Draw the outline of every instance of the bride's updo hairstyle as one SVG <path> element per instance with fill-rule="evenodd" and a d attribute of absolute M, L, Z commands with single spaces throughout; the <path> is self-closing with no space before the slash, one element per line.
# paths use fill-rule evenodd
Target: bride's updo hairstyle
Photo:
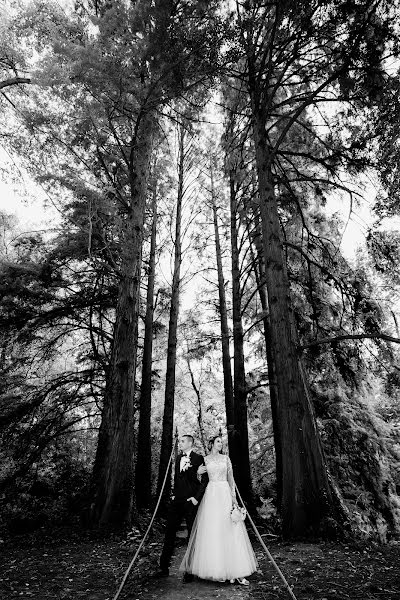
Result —
<path fill-rule="evenodd" d="M 221 435 L 216 435 L 209 439 L 208 444 L 208 450 L 210 453 L 212 449 L 216 440 L 219 439 L 221 439 L 222 442 L 222 438 Z M 222 450 L 219 452 L 222 453 Z"/>

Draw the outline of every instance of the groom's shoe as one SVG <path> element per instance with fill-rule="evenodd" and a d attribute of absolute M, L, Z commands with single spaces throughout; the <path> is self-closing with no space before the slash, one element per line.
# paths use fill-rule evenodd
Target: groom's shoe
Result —
<path fill-rule="evenodd" d="M 183 576 L 182 582 L 185 583 L 189 583 L 193 581 L 194 579 L 194 578 L 193 574 L 186 572 L 185 572 Z"/>
<path fill-rule="evenodd" d="M 169 575 L 169 569 L 167 568 L 160 568 L 159 570 L 155 572 L 153 576 L 156 578 L 161 578 L 170 576 Z"/>

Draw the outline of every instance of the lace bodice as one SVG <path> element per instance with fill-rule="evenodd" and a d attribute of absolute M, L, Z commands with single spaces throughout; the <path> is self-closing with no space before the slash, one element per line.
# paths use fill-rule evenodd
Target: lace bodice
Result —
<path fill-rule="evenodd" d="M 227 481 L 231 489 L 231 494 L 233 499 L 236 500 L 235 484 L 233 474 L 232 464 L 229 456 L 220 454 L 214 455 L 211 454 L 205 457 L 205 463 L 209 480 L 211 482 Z"/>

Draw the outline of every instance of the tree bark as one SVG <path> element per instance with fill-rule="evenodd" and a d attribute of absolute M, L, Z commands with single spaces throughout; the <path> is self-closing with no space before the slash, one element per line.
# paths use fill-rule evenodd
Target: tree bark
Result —
<path fill-rule="evenodd" d="M 254 242 L 256 249 L 256 257 L 253 250 L 251 251 L 257 288 L 258 288 L 261 305 L 264 315 L 263 319 L 264 335 L 266 349 L 269 389 L 273 429 L 275 454 L 276 474 L 277 502 L 277 508 L 281 512 L 282 496 L 282 458 L 281 435 L 277 410 L 278 406 L 278 384 L 276 374 L 276 369 L 271 339 L 271 332 L 266 285 L 266 278 L 263 254 L 262 249 L 262 237 L 258 214 L 255 214 L 255 222 L 256 234 L 254 237 Z"/>
<path fill-rule="evenodd" d="M 106 381 L 106 385 L 100 430 L 93 474 L 94 498 L 91 514 L 93 525 L 130 526 L 132 516 L 134 481 L 134 390 L 137 352 L 136 331 L 138 316 L 138 304 L 146 190 L 150 156 L 152 145 L 155 116 L 149 113 L 142 118 L 132 150 L 130 181 L 131 196 L 122 234 L 122 255 L 119 290 L 117 303 L 111 356 Z"/>
<path fill-rule="evenodd" d="M 282 462 L 282 514 L 283 536 L 288 537 L 322 532 L 324 518 L 338 516 L 328 475 L 325 458 L 315 418 L 312 404 L 303 368 L 297 352 L 297 338 L 290 300 L 290 290 L 281 235 L 278 211 L 268 150 L 265 116 L 257 103 L 255 90 L 250 84 L 254 137 L 259 190 L 264 254 L 270 323 L 271 344 L 275 362 L 278 388 L 277 417 L 281 434 Z"/>
<path fill-rule="evenodd" d="M 204 428 L 203 421 L 203 412 L 200 385 L 196 385 L 194 374 L 191 365 L 189 355 L 187 355 L 186 360 L 191 380 L 191 384 L 194 391 L 196 395 L 198 405 L 197 416 L 197 421 L 199 430 L 200 438 L 203 449 L 206 454 L 207 451 L 207 446 L 205 438 Z"/>
<path fill-rule="evenodd" d="M 140 401 L 140 407 L 136 469 L 135 476 L 136 502 L 139 509 L 150 507 L 152 496 L 151 473 L 151 407 L 152 385 L 152 360 L 153 338 L 154 303 L 155 268 L 156 260 L 156 242 L 157 220 L 156 190 L 154 188 L 152 206 L 152 223 L 147 290 L 145 324 Z"/>
<path fill-rule="evenodd" d="M 230 172 L 231 246 L 232 270 L 232 305 L 234 360 L 234 429 L 232 437 L 233 452 L 232 457 L 232 464 L 237 485 L 244 500 L 252 504 L 252 488 L 248 441 L 247 392 L 245 376 L 245 371 L 243 341 L 244 336 L 241 313 L 241 291 L 237 223 L 237 202 L 235 185 L 233 174 Z"/>
<path fill-rule="evenodd" d="M 179 129 L 178 183 L 174 253 L 174 267 L 170 308 L 167 355 L 167 361 L 163 423 L 158 479 L 158 494 L 160 491 L 172 449 L 173 439 L 173 427 L 175 384 L 176 358 L 177 350 L 177 333 L 179 314 L 180 286 L 181 282 L 180 274 L 182 258 L 181 237 L 182 204 L 184 191 L 184 172 L 185 150 L 184 142 L 185 132 L 183 125 Z M 171 477 L 168 477 L 163 496 L 163 504 L 169 496 L 171 487 Z"/>
<path fill-rule="evenodd" d="M 221 248 L 218 222 L 217 207 L 215 197 L 213 166 L 211 161 L 210 163 L 211 195 L 212 203 L 217 267 L 218 279 L 219 306 L 221 333 L 222 357 L 226 418 L 228 437 L 229 454 L 233 455 L 234 449 L 232 443 L 232 439 L 234 428 L 234 406 L 233 393 L 232 374 L 230 352 L 230 336 L 229 331 L 224 278 L 223 272 Z"/>

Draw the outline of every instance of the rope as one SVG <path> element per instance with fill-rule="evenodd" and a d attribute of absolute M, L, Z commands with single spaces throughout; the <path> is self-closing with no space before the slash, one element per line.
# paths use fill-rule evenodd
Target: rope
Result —
<path fill-rule="evenodd" d="M 297 600 L 297 599 L 292 590 L 292 589 L 281 571 L 272 556 L 264 542 L 253 521 L 248 511 L 246 510 L 248 518 L 253 528 L 256 535 L 268 557 L 277 572 L 284 583 L 292 599 L 293 600 Z M 246 507 L 241 496 L 238 488 L 235 481 L 235 487 L 238 495 L 243 507 Z"/>
<path fill-rule="evenodd" d="M 148 535 L 153 523 L 160 503 L 167 479 L 172 458 L 175 450 L 176 443 L 175 441 L 169 460 L 163 482 L 156 506 L 154 511 L 150 522 L 144 536 L 141 541 L 139 546 L 131 562 L 128 567 L 122 580 L 118 590 L 113 599 L 113 600 L 117 600 L 125 584 L 130 572 L 145 541 Z"/>

